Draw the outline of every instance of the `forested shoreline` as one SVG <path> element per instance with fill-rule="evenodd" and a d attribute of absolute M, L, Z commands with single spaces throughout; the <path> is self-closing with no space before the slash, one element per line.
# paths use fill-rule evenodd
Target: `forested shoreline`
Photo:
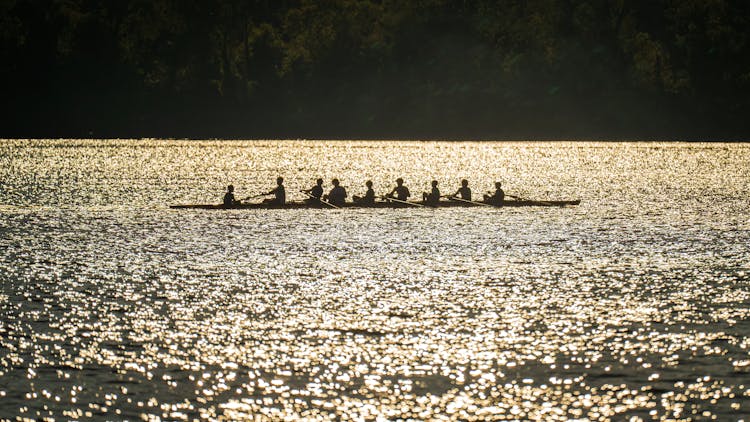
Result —
<path fill-rule="evenodd" d="M 476 0 L 458 1 L 436 0 L 307 0 L 207 1 L 4 0 L 0 2 L 0 69 L 4 95 L 1 137 L 49 137 L 396 138 L 507 139 L 750 139 L 750 2 L 743 0 Z"/>

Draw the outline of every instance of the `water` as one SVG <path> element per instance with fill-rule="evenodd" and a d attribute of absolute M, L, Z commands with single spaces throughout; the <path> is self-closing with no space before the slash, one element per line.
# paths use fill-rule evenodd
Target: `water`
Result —
<path fill-rule="evenodd" d="M 750 420 L 750 145 L 662 143 L 536 143 L 193 141 L 3 140 L 0 151 L 0 418 L 169 420 L 220 419 L 547 419 L 691 419 Z M 233 183 L 240 198 L 272 189 L 276 176 L 284 175 L 290 199 L 301 199 L 316 177 L 340 178 L 351 194 L 364 194 L 364 180 L 372 179 L 381 194 L 400 176 L 417 196 L 436 178 L 443 192 L 453 192 L 465 176 L 477 196 L 501 180 L 507 193 L 535 199 L 582 199 L 581 206 L 567 208 L 338 210 L 169 210 L 168 203 L 219 203 L 226 184 Z"/>

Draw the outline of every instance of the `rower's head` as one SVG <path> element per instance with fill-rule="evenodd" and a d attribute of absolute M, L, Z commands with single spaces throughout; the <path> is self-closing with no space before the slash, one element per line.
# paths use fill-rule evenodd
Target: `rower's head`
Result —
<path fill-rule="evenodd" d="M 373 186 L 373 182 L 369 180 L 367 181 L 365 182 L 367 183 L 365 183 L 368 188 L 371 188 Z"/>
<path fill-rule="evenodd" d="M 321 186 L 323 184 L 323 180 L 324 179 L 320 178 L 316 180 L 317 185 Z"/>
<path fill-rule="evenodd" d="M 468 181 L 467 179 L 463 179 L 461 182 L 462 187 L 467 187 L 468 185 Z"/>
<path fill-rule="evenodd" d="M 438 185 L 438 181 L 436 180 L 434 180 L 431 182 L 432 186 L 433 187 L 437 187 Z"/>
<path fill-rule="evenodd" d="M 282 185 L 284 180 L 283 177 L 278 177 L 276 181 L 278 186 Z"/>
<path fill-rule="evenodd" d="M 403 184 L 403 180 L 402 178 L 398 178 L 397 180 L 396 178 L 396 182 L 398 186 L 401 186 Z"/>
<path fill-rule="evenodd" d="M 501 182 L 496 182 L 495 185 L 496 189 L 501 189 Z"/>
<path fill-rule="evenodd" d="M 233 192 L 234 190 L 234 186 L 232 185 L 228 185 L 227 190 L 229 192 Z"/>
<path fill-rule="evenodd" d="M 331 183 L 335 186 L 339 186 L 340 183 L 338 179 L 337 178 L 333 178 Z"/>

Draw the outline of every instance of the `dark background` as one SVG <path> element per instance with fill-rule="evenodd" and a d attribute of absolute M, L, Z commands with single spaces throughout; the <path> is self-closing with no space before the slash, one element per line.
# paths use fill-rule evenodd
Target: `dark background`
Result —
<path fill-rule="evenodd" d="M 750 2 L 746 0 L 465 0 L 289 0 L 232 1 L 228 0 L 0 0 L 0 81 L 3 95 L 0 137 L 383 138 L 496 139 L 639 139 L 750 140 Z"/>

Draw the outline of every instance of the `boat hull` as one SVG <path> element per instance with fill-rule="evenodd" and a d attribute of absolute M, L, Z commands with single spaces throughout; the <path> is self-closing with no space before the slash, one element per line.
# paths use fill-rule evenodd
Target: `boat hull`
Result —
<path fill-rule="evenodd" d="M 312 204 L 304 202 L 289 202 L 283 205 L 278 205 L 266 203 L 249 203 L 226 207 L 221 204 L 203 204 L 171 205 L 170 208 L 175 209 L 203 209 L 212 210 L 221 209 L 228 210 L 233 209 L 237 210 L 252 209 L 333 209 L 325 204 Z M 442 201 L 436 204 L 428 204 L 422 201 L 415 201 L 408 204 L 393 202 L 378 202 L 371 204 L 345 203 L 341 208 L 415 208 L 419 207 L 434 208 L 490 208 L 482 204 L 470 203 L 455 201 Z M 501 206 L 492 205 L 493 208 L 514 207 L 560 207 L 578 205 L 581 200 L 550 201 L 516 200 L 511 201 L 504 201 Z"/>

